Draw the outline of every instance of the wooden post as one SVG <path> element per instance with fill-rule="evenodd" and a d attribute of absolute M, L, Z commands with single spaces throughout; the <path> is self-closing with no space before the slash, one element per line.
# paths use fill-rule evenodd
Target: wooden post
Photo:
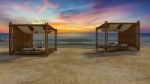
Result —
<path fill-rule="evenodd" d="M 138 50 L 140 50 L 140 21 L 137 21 L 137 26 L 138 30 L 137 34 L 138 32 L 138 38 L 137 36 L 138 40 Z"/>
<path fill-rule="evenodd" d="M 106 49 L 107 46 L 106 41 L 107 41 L 106 37 L 107 39 L 106 30 L 106 26 L 107 28 L 106 24 L 107 22 L 105 20 L 105 51 L 107 51 L 107 47 Z"/>
<path fill-rule="evenodd" d="M 96 52 L 98 49 L 98 45 L 99 47 L 98 42 L 98 29 L 96 27 Z"/>
<path fill-rule="evenodd" d="M 47 34 L 46 36 L 47 30 L 47 26 L 46 22 L 44 26 L 45 32 L 45 53 L 47 56 L 47 39 L 46 41 L 47 38 Z"/>
<path fill-rule="evenodd" d="M 9 22 L 9 54 L 12 55 L 13 53 L 13 29 L 12 22 Z"/>
<path fill-rule="evenodd" d="M 57 30 L 55 30 L 55 49 L 57 52 Z"/>
<path fill-rule="evenodd" d="M 11 52 L 11 22 L 9 22 L 9 55 L 13 54 Z"/>
<path fill-rule="evenodd" d="M 109 22 L 105 21 L 105 51 L 108 51 L 108 23 Z"/>
<path fill-rule="evenodd" d="M 47 37 L 46 39 L 47 45 L 46 44 L 48 50 L 48 22 L 46 25 L 46 31 L 47 29 L 46 33 Z"/>
<path fill-rule="evenodd" d="M 47 56 L 49 51 L 48 48 L 48 23 L 46 23 L 46 54 Z"/>
<path fill-rule="evenodd" d="M 106 51 L 108 51 L 108 22 L 107 20 L 106 29 L 106 33 L 107 37 L 106 42 L 107 40 L 106 45 L 107 43 Z"/>
<path fill-rule="evenodd" d="M 34 35 L 34 31 L 32 29 L 32 39 L 30 39 L 32 42 L 32 49 L 34 46 L 34 40 L 33 39 Z"/>

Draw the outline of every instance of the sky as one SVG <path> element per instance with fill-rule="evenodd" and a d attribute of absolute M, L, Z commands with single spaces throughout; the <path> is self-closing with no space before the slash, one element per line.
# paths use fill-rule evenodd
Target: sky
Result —
<path fill-rule="evenodd" d="M 112 22 L 133 22 L 140 21 L 141 23 L 141 32 L 146 32 L 150 33 L 150 0 L 0 0 L 0 32 L 8 33 L 8 24 L 10 20 L 13 23 L 31 23 L 29 24 L 43 23 L 47 22 L 61 33 L 78 33 L 95 32 L 95 28 L 100 25 L 104 23 L 105 21 Z"/>

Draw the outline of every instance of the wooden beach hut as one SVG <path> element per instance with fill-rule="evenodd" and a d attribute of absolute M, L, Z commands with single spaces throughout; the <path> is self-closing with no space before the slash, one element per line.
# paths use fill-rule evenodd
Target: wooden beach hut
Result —
<path fill-rule="evenodd" d="M 134 22 L 136 23 L 131 22 L 127 23 L 123 22 L 117 23 L 105 21 L 105 23 L 104 23 L 98 27 L 96 29 L 96 50 L 98 50 L 100 48 L 104 48 L 105 51 L 118 50 L 140 50 L 140 21 Z M 116 32 L 118 37 L 117 36 L 117 41 L 116 45 L 115 43 L 109 43 L 109 32 Z M 101 45 L 101 42 L 99 42 L 99 37 L 102 37 L 99 35 L 99 31 L 103 32 L 104 34 L 104 38 L 105 36 L 104 41 L 105 39 L 104 44 L 105 45 Z"/>
<path fill-rule="evenodd" d="M 12 24 L 10 21 L 9 26 L 9 53 L 10 55 L 15 54 L 42 54 L 48 55 L 48 54 L 57 50 L 57 29 L 55 29 L 49 25 L 47 24 L 49 23 L 41 24 Z M 34 49 L 33 44 L 33 34 L 37 33 L 35 34 L 39 33 L 37 34 L 43 34 L 45 40 L 44 41 L 44 47 L 35 47 Z M 54 32 L 54 37 L 55 37 L 54 41 L 54 45 L 56 45 L 52 48 L 49 48 L 48 45 L 48 34 L 52 33 L 50 32 Z"/>

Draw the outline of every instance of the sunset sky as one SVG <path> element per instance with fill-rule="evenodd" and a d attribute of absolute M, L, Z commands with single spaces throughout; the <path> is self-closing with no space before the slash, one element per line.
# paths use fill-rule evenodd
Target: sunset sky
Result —
<path fill-rule="evenodd" d="M 144 32 L 150 32 L 150 0 L 0 0 L 0 32 L 8 32 L 8 22 L 11 21 L 14 23 L 33 23 L 31 24 L 40 23 L 49 22 L 49 24 L 56 28 L 62 33 L 69 33 L 88 32 L 94 32 L 96 27 L 100 25 L 105 21 L 116 22 L 134 22 L 138 20 L 142 21 L 141 22 L 141 31 Z"/>

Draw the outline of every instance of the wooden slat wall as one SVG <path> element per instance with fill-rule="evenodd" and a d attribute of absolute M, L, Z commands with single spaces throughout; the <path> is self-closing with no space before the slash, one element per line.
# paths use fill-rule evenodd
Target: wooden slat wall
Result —
<path fill-rule="evenodd" d="M 131 26 L 133 27 L 128 30 L 123 32 L 119 32 L 118 35 L 118 43 L 121 44 L 127 44 L 132 47 L 138 48 L 139 46 L 139 44 L 137 44 L 139 40 L 140 39 L 136 39 L 140 37 L 138 37 L 139 34 L 137 26 L 135 25 L 136 26 Z"/>
<path fill-rule="evenodd" d="M 19 51 L 23 49 L 24 48 L 29 47 L 33 47 L 33 35 L 31 34 L 27 34 L 23 32 L 18 28 L 17 27 L 13 27 L 13 38 L 14 36 L 13 41 L 13 50 L 15 51 Z"/>

